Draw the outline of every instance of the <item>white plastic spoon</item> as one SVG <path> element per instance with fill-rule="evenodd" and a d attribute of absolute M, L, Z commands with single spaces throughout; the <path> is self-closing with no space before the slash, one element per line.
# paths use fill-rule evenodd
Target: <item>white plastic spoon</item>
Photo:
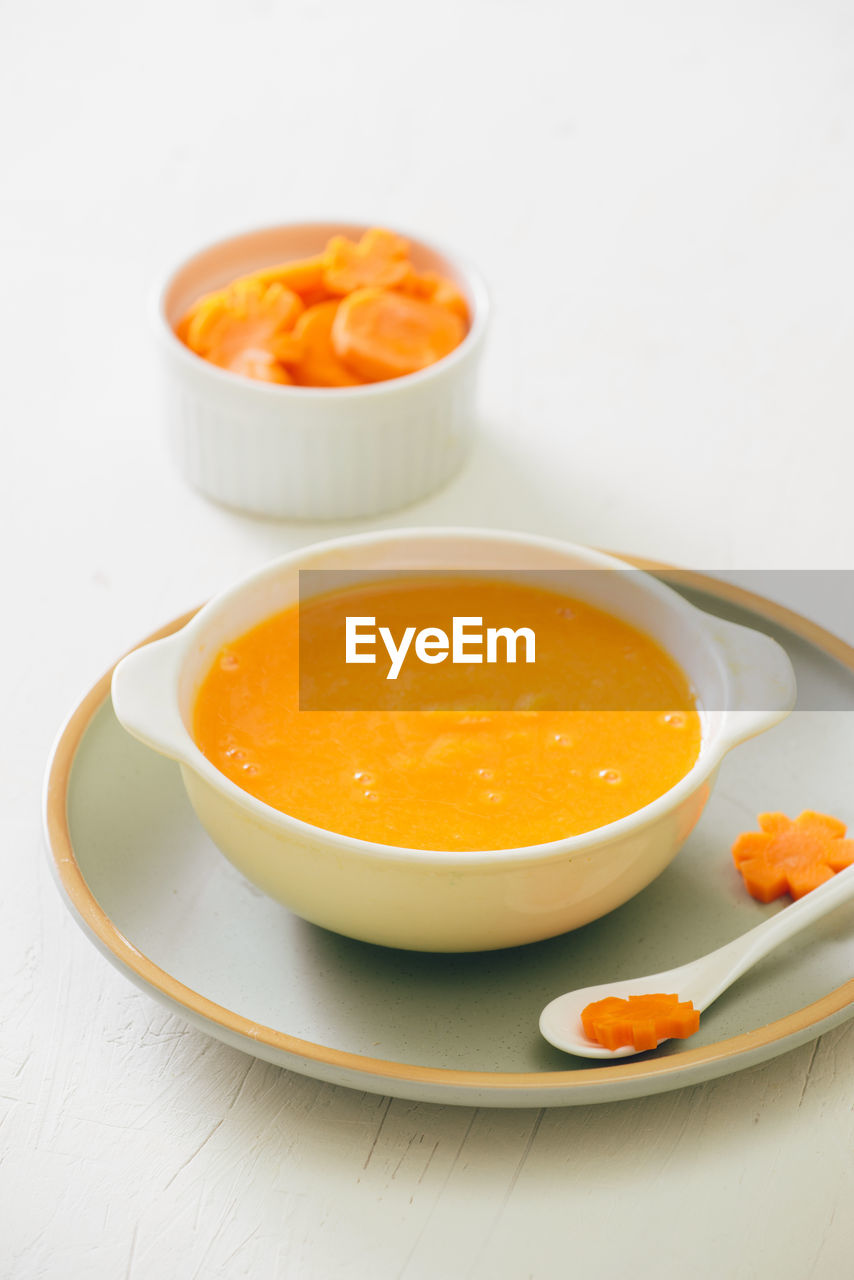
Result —
<path fill-rule="evenodd" d="M 630 1056 L 638 1052 L 632 1045 L 610 1050 L 587 1038 L 581 1022 L 581 1012 L 588 1003 L 611 996 L 622 998 L 657 993 L 677 993 L 681 1001 L 690 1000 L 696 1009 L 703 1011 L 724 991 L 771 950 L 854 896 L 854 866 L 847 868 L 745 934 L 704 957 L 674 969 L 652 975 L 606 983 L 569 992 L 551 1001 L 542 1012 L 539 1025 L 542 1036 L 557 1048 L 575 1055 L 606 1059 Z"/>

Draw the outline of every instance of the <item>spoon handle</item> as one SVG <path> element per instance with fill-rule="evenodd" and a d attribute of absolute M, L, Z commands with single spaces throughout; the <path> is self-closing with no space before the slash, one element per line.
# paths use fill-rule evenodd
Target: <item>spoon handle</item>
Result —
<path fill-rule="evenodd" d="M 704 1009 L 744 973 L 773 949 L 818 919 L 854 897 L 854 865 L 837 873 L 833 877 L 735 940 L 708 955 L 703 965 L 703 975 L 708 985 L 699 989 L 694 1003 L 697 1008 Z"/>

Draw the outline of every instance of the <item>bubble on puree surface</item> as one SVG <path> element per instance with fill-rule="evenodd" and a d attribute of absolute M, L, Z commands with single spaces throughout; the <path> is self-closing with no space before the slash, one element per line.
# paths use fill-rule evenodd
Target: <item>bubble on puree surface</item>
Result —
<path fill-rule="evenodd" d="M 314 679 L 342 680 L 344 643 L 337 622 L 345 613 L 374 617 L 399 637 L 406 626 L 435 626 L 437 617 L 480 616 L 487 627 L 523 617 L 537 636 L 537 664 L 499 662 L 487 668 L 407 661 L 397 682 L 388 681 L 381 644 L 376 647 L 377 665 L 345 668 L 363 710 L 299 710 L 300 611 L 296 605 L 262 622 L 223 648 L 201 684 L 194 711 L 194 737 L 207 758 L 237 785 L 273 807 L 319 827 L 379 843 L 435 850 L 486 850 L 538 844 L 591 830 L 634 812 L 671 788 L 694 765 L 700 746 L 700 721 L 685 674 L 654 641 L 615 617 L 551 591 L 517 583 L 455 578 L 418 586 L 394 580 L 340 590 L 303 602 L 301 624 Z M 471 705 L 471 672 L 486 673 L 493 705 Z M 429 705 L 441 671 L 443 705 L 459 705 L 459 710 L 392 709 Z M 624 709 L 551 710 L 540 706 L 582 706 L 591 687 L 602 706 Z"/>

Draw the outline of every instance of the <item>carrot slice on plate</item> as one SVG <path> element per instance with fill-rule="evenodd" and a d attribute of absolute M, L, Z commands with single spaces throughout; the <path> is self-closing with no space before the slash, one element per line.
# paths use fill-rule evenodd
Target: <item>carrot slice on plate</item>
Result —
<path fill-rule="evenodd" d="M 326 252 L 329 261 L 324 272 L 325 283 L 332 294 L 344 295 L 365 287 L 389 288 L 399 283 L 410 270 L 408 259 L 408 242 L 392 232 L 379 228 L 374 228 L 365 232 L 357 243 L 344 236 L 334 236 L 328 242 Z"/>
<path fill-rule="evenodd" d="M 631 1045 L 637 1052 L 656 1048 L 660 1041 L 669 1038 L 684 1038 L 693 1034 L 699 1027 L 699 1011 L 695 1009 L 691 1001 L 680 1001 L 677 994 L 656 993 L 642 996 L 631 996 L 627 998 L 610 997 L 588 1004 L 580 1014 L 586 1037 L 612 1050 Z"/>
<path fill-rule="evenodd" d="M 338 387 L 359 385 L 361 381 L 339 358 L 333 346 L 331 334 L 339 306 L 338 301 L 328 301 L 308 308 L 302 315 L 291 333 L 284 334 L 273 346 L 274 354 L 286 367 L 296 383 L 305 386 Z"/>
<path fill-rule="evenodd" d="M 763 813 L 758 816 L 760 831 L 745 832 L 738 836 L 732 847 L 733 859 L 751 896 L 766 903 L 786 893 L 797 899 L 832 877 L 837 872 L 854 863 L 854 840 L 845 838 L 847 826 L 834 817 L 805 810 L 793 821 L 781 813 Z"/>
<path fill-rule="evenodd" d="M 438 361 L 459 345 L 465 335 L 465 325 L 459 316 L 432 302 L 381 289 L 365 288 L 354 292 L 342 300 L 332 329 L 332 341 L 339 358 L 360 377 L 368 381 L 378 381 L 413 373 Z"/>

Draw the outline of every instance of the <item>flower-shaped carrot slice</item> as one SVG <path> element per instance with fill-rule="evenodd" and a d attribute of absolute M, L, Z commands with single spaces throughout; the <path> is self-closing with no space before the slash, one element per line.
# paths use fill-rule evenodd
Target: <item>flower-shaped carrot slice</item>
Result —
<path fill-rule="evenodd" d="M 229 357 L 212 361 L 220 367 L 249 378 L 285 385 L 294 382 L 287 371 L 271 352 L 260 348 L 246 348 Z"/>
<path fill-rule="evenodd" d="M 741 833 L 732 847 L 733 859 L 744 880 L 749 893 L 758 900 L 766 903 L 788 892 L 796 900 L 830 878 L 837 872 L 854 863 L 854 840 L 845 839 L 846 826 L 834 817 L 804 810 L 794 822 L 781 813 L 763 813 L 757 818 L 761 831 Z"/>
<path fill-rule="evenodd" d="M 338 301 L 328 301 L 308 308 L 302 315 L 291 333 L 283 334 L 274 345 L 274 352 L 298 384 L 305 386 L 340 387 L 358 385 L 361 381 L 339 358 L 332 344 L 331 333 L 339 306 Z"/>
<path fill-rule="evenodd" d="M 326 253 L 328 260 L 324 273 L 324 280 L 330 292 L 337 295 L 344 295 L 365 287 L 390 288 L 400 283 L 410 269 L 408 261 L 408 242 L 391 232 L 377 227 L 365 232 L 357 244 L 344 236 L 333 236 L 328 243 Z"/>
<path fill-rule="evenodd" d="M 341 302 L 332 331 L 332 341 L 339 358 L 362 378 L 368 381 L 378 381 L 413 373 L 436 362 L 458 346 L 465 335 L 465 325 L 458 315 L 434 303 L 383 289 L 365 288 L 352 293 Z"/>
<path fill-rule="evenodd" d="M 467 326 L 469 319 L 469 312 L 467 303 L 461 291 L 454 282 L 434 271 L 420 273 L 411 268 L 406 276 L 397 287 L 398 291 L 407 295 L 433 302 L 455 313 Z"/>
<path fill-rule="evenodd" d="M 198 301 L 178 327 L 177 332 L 195 353 L 223 367 L 231 367 L 231 363 L 242 351 L 268 349 L 276 336 L 290 329 L 305 307 L 299 297 L 280 283 L 265 284 L 249 276 L 231 283 L 226 289 L 207 295 Z"/>
<path fill-rule="evenodd" d="M 626 999 L 611 997 L 588 1004 L 581 1013 L 582 1024 L 587 1037 L 612 1050 L 629 1045 L 638 1051 L 654 1049 L 662 1039 L 684 1038 L 696 1032 L 699 1026 L 699 1013 L 690 1001 L 681 1002 L 676 994 L 657 993 L 643 996 L 631 996 Z"/>
<path fill-rule="evenodd" d="M 298 295 L 306 306 L 312 306 L 327 300 L 332 296 L 324 281 L 324 274 L 330 260 L 329 255 L 325 252 L 313 256 L 284 262 L 254 273 L 253 278 L 265 284 L 278 283 L 291 290 Z"/>

